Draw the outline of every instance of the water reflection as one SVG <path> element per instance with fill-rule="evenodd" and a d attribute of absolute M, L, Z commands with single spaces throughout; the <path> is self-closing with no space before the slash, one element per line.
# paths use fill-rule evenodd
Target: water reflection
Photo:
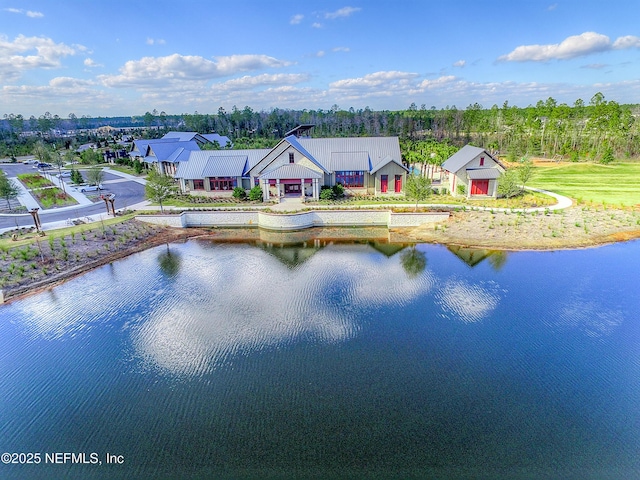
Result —
<path fill-rule="evenodd" d="M 209 243 L 201 240 L 193 244 L 199 247 L 185 256 L 181 272 L 190 272 L 180 276 L 179 286 L 157 302 L 145 321 L 132 331 L 134 348 L 148 365 L 180 375 L 199 375 L 216 367 L 238 353 L 281 347 L 299 339 L 328 343 L 343 342 L 357 335 L 365 322 L 375 317 L 375 310 L 388 305 L 403 305 L 428 292 L 434 284 L 432 275 L 426 272 L 419 273 L 416 267 L 410 280 L 401 262 L 384 258 L 366 243 L 358 244 L 329 243 L 311 246 L 262 244 L 258 249 L 245 245 Z M 416 250 L 417 264 L 425 255 Z M 315 255 L 322 249 L 323 255 Z"/>
<path fill-rule="evenodd" d="M 488 317 L 498 305 L 501 298 L 497 284 L 494 282 L 481 282 L 473 284 L 463 279 L 452 278 L 446 281 L 439 289 L 436 295 L 437 302 L 442 308 L 445 314 L 453 316 L 453 318 L 469 323 L 477 322 Z"/>
<path fill-rule="evenodd" d="M 181 260 L 181 256 L 179 252 L 174 247 L 173 251 L 167 243 L 166 246 L 166 250 L 162 250 L 157 257 L 160 269 L 167 277 L 172 278 L 177 276 L 180 270 Z"/>
<path fill-rule="evenodd" d="M 487 259 L 493 269 L 497 271 L 501 270 L 505 265 L 507 260 L 508 252 L 504 251 L 500 251 L 474 248 L 450 245 L 452 246 L 447 246 L 448 250 L 465 263 L 471 267 L 474 267 Z"/>
<path fill-rule="evenodd" d="M 421 274 L 426 269 L 427 262 L 425 253 L 418 251 L 414 245 L 412 247 L 404 251 L 401 256 L 401 264 L 409 278 L 414 278 Z"/>

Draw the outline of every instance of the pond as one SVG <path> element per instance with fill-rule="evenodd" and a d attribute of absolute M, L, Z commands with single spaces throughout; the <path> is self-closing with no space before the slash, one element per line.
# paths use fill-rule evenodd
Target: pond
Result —
<path fill-rule="evenodd" d="M 640 478 L 640 242 L 571 251 L 502 253 L 436 245 L 398 245 L 381 241 L 346 242 L 311 239 L 297 245 L 267 242 L 219 243 L 203 240 L 160 246 L 98 269 L 51 290 L 0 307 L 0 450 L 2 455 L 0 478 L 448 478 Z"/>

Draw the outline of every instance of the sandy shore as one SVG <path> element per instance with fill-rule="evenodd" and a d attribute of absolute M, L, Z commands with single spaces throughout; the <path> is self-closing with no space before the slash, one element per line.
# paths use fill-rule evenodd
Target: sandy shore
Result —
<path fill-rule="evenodd" d="M 433 225 L 385 231 L 385 236 L 393 242 L 404 243 L 439 243 L 498 250 L 549 250 L 587 247 L 640 238 L 640 210 L 603 208 L 575 206 L 555 213 L 522 213 L 479 211 L 459 211 L 453 213 L 448 221 Z M 0 279 L 5 301 L 18 298 L 53 286 L 98 267 L 135 253 L 161 244 L 181 241 L 199 236 L 221 240 L 258 240 L 261 236 L 257 229 L 178 229 L 153 226 L 133 220 L 105 228 L 97 228 L 82 235 L 60 237 L 53 232 L 29 247 L 9 247 L 0 251 Z M 310 231 L 285 233 L 274 233 L 275 237 L 293 241 L 311 235 Z M 341 239 L 346 229 L 329 229 L 322 232 L 323 237 Z M 363 228 L 361 233 L 349 231 L 349 237 L 372 233 Z M 377 238 L 381 236 L 380 232 L 373 232 Z"/>

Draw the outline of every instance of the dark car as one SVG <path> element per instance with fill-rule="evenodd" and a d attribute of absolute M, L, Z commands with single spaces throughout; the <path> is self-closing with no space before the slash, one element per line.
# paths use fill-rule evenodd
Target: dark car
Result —
<path fill-rule="evenodd" d="M 33 166 L 35 167 L 32 168 L 42 169 L 51 168 L 52 166 L 51 164 L 42 162 L 40 162 Z"/>

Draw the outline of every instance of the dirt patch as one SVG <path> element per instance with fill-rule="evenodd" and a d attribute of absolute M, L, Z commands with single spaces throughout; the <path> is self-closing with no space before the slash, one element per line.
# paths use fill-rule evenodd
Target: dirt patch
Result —
<path fill-rule="evenodd" d="M 577 248 L 640 238 L 640 212 L 636 209 L 598 209 L 591 207 L 574 207 L 556 212 L 518 213 L 506 212 L 476 211 L 454 212 L 448 221 L 434 225 L 424 225 L 404 232 L 407 237 L 418 242 L 433 242 L 509 250 Z"/>

